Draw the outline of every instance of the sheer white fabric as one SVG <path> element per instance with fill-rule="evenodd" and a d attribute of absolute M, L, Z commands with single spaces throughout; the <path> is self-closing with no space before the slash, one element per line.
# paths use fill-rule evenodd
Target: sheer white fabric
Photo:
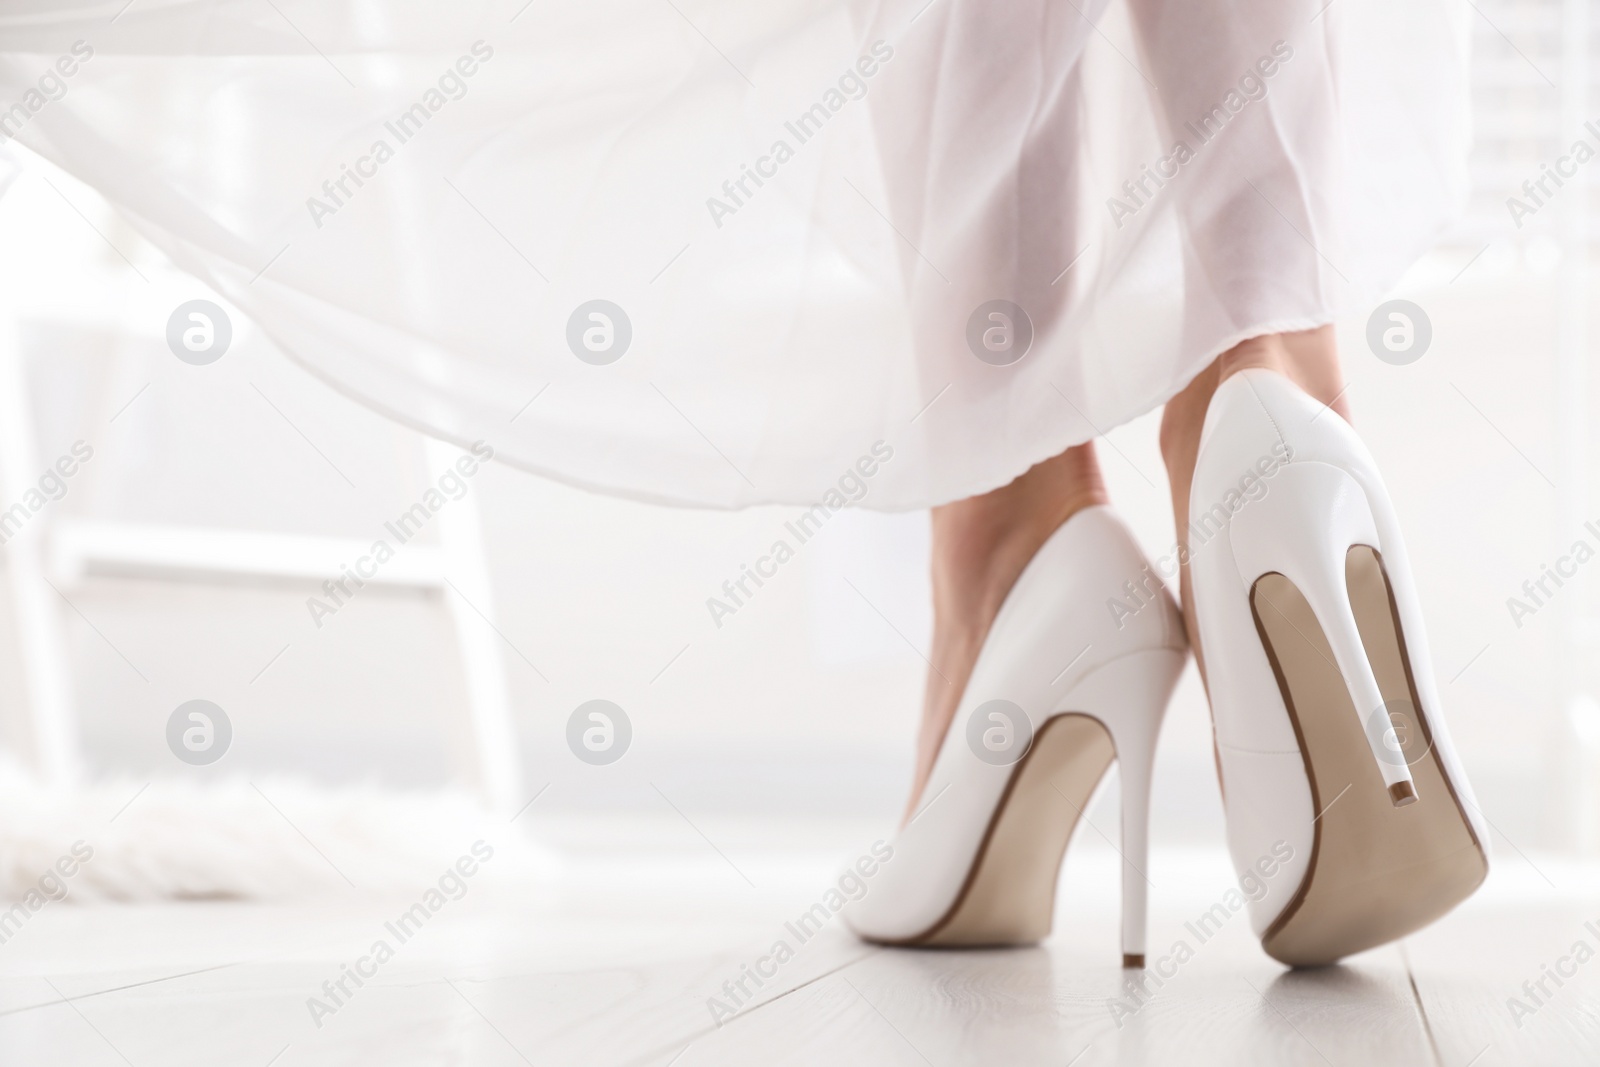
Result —
<path fill-rule="evenodd" d="M 573 484 L 642 499 L 728 508 L 758 502 L 816 503 L 834 489 L 868 507 L 902 509 L 941 503 L 1001 485 L 1036 462 L 1162 404 L 1220 351 L 1250 334 L 1318 325 L 1372 302 L 1445 226 L 1466 195 L 1466 39 L 1459 4 L 1345 0 L 1180 0 L 855 3 L 808 0 L 593 0 L 392 5 L 360 0 L 246 2 L 29 0 L 0 7 L 0 132 L 93 185 L 179 264 L 204 279 L 314 373 L 362 402 L 443 438 L 489 442 L 500 459 Z"/>

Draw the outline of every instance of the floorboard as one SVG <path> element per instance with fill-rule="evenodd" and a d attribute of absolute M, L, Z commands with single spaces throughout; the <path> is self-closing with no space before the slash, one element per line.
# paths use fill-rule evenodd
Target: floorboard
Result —
<path fill-rule="evenodd" d="M 0 1044 L 7 1062 L 117 1067 L 408 1065 L 785 1065 L 1146 1064 L 1400 1065 L 1589 1064 L 1600 1062 L 1600 956 L 1585 961 L 1519 1020 L 1507 1004 L 1581 940 L 1600 953 L 1600 878 L 1578 866 L 1498 867 L 1484 893 L 1431 929 L 1333 968 L 1291 973 L 1262 954 L 1242 910 L 1203 931 L 1197 922 L 1227 894 L 1231 877 L 1221 855 L 1163 852 L 1152 858 L 1151 966 L 1137 987 L 1119 966 L 1115 854 L 1090 844 L 1068 858 L 1053 935 L 1039 948 L 964 952 L 881 949 L 855 941 L 836 917 L 802 939 L 794 924 L 830 882 L 831 860 L 737 854 L 744 878 L 716 854 L 617 854 L 541 889 L 490 885 L 445 908 L 357 987 L 344 969 L 364 958 L 407 902 L 352 898 L 309 906 L 191 903 L 151 907 L 49 906 L 0 949 Z M 769 960 L 780 941 L 795 951 Z"/>
<path fill-rule="evenodd" d="M 1491 874 L 1491 885 L 1440 923 L 1409 938 L 1404 947 L 1444 1067 L 1497 1067 L 1501 1065 L 1592 1065 L 1600 1063 L 1600 895 L 1586 871 L 1544 862 L 1535 870 L 1515 854 L 1501 858 L 1503 870 Z"/>

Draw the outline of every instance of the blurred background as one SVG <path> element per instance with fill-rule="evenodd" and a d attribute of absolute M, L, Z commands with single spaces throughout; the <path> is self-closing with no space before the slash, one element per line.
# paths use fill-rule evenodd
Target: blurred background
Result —
<path fill-rule="evenodd" d="M 50 728 L 86 779 L 215 781 L 277 774 L 325 787 L 360 782 L 401 791 L 485 785 L 525 832 L 560 853 L 723 848 L 736 860 L 787 847 L 842 854 L 889 830 L 904 803 L 929 641 L 927 514 L 843 513 L 719 627 L 705 603 L 770 545 L 794 510 L 770 507 L 727 513 L 666 509 L 589 495 L 490 463 L 471 480 L 452 532 L 433 524 L 418 540 L 486 571 L 488 595 L 471 597 L 480 627 L 428 577 L 367 587 L 318 623 L 308 608 L 342 547 L 371 543 L 432 484 L 455 455 L 347 400 L 287 361 L 251 323 L 230 308 L 234 337 L 224 358 L 200 367 L 175 360 L 165 338 L 169 315 L 189 299 L 223 300 L 169 266 L 87 188 L 10 146 L 27 165 L 0 202 L 0 344 L 16 370 L 0 383 L 32 419 L 6 419 L 3 511 L 79 440 L 94 453 L 8 545 L 0 603 L 0 679 L 0 737 L 21 763 L 35 762 Z M 1482 2 L 1474 11 L 1475 191 L 1470 214 L 1391 294 L 1419 304 L 1432 324 L 1432 343 L 1416 363 L 1389 365 L 1367 346 L 1365 317 L 1339 324 L 1356 423 L 1384 469 L 1408 536 L 1450 725 L 1503 853 L 1585 855 L 1600 847 L 1600 708 L 1596 707 L 1594 562 L 1519 620 L 1507 605 L 1580 540 L 1600 551 L 1589 377 L 1593 177 L 1583 165 L 1519 224 L 1507 204 L 1581 141 L 1600 150 L 1594 80 L 1600 73 L 1587 2 Z M 1160 746 L 1153 831 L 1157 847 L 1221 850 L 1222 822 L 1204 697 L 1191 667 Z M 1174 536 L 1153 414 L 1112 432 L 1101 456 L 1115 501 L 1151 554 L 1165 553 Z M 168 717 L 195 698 L 224 708 L 233 730 L 226 756 L 210 766 L 188 766 L 167 747 Z M 575 759 L 566 738 L 573 709 L 599 698 L 623 708 L 633 729 L 626 756 L 602 767 Z M 320 576 L 246 572 L 250 547 L 320 561 Z M 210 545 L 236 562 L 185 570 L 167 557 Z M 482 708 L 503 708 L 509 737 L 484 728 Z M 43 728 L 34 710 L 42 699 L 58 708 Z M 1109 827 L 1114 798 L 1091 817 Z M 19 558 L 48 583 L 30 585 Z"/>

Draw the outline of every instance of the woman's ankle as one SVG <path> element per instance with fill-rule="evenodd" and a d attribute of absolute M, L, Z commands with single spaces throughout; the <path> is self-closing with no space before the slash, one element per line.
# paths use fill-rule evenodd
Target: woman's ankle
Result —
<path fill-rule="evenodd" d="M 1213 394 L 1224 380 L 1246 369 L 1259 368 L 1282 373 L 1312 397 L 1330 406 L 1340 417 L 1349 418 L 1332 326 L 1294 333 L 1265 335 L 1247 340 L 1221 355 L 1165 406 L 1160 429 L 1160 448 L 1169 477 L 1175 528 L 1180 543 L 1186 547 L 1190 491 L 1205 418 Z M 1191 646 L 1204 678 L 1204 662 L 1194 613 L 1189 571 L 1185 564 L 1180 573 L 1180 598 Z"/>
<path fill-rule="evenodd" d="M 1166 405 L 1159 433 L 1161 449 L 1170 477 L 1185 482 L 1196 455 L 1200 433 L 1212 394 L 1225 380 L 1246 369 L 1267 369 L 1286 376 L 1312 397 L 1329 406 L 1348 421 L 1349 415 L 1333 327 L 1329 325 L 1299 332 L 1271 334 L 1250 338 L 1222 354 Z"/>
<path fill-rule="evenodd" d="M 1216 362 L 1218 385 L 1235 374 L 1247 369 L 1268 369 L 1292 378 L 1294 371 L 1283 335 L 1273 334 L 1248 339 L 1219 356 Z"/>
<path fill-rule="evenodd" d="M 1218 384 L 1244 369 L 1258 368 L 1272 370 L 1287 377 L 1313 398 L 1332 407 L 1342 416 L 1349 417 L 1343 404 L 1344 382 L 1338 356 L 1334 329 L 1330 324 L 1310 330 L 1266 335 L 1244 341 L 1217 359 Z"/>
<path fill-rule="evenodd" d="M 934 631 L 911 798 L 904 817 L 910 820 L 984 642 L 1002 603 L 1030 560 L 1057 529 L 1080 509 L 1109 502 L 1091 444 L 1081 445 L 1036 466 L 998 490 L 933 509 L 932 559 Z"/>
<path fill-rule="evenodd" d="M 933 571 L 936 613 L 944 607 L 957 617 L 982 608 L 970 601 L 975 590 L 988 589 L 990 597 L 1002 598 L 1022 568 L 1056 529 L 1080 509 L 1110 502 L 1091 444 L 1084 444 L 1036 465 L 1009 484 L 985 494 L 933 509 Z"/>

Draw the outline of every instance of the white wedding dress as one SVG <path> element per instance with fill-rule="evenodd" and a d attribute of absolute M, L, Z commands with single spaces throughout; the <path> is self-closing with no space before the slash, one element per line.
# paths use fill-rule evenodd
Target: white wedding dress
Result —
<path fill-rule="evenodd" d="M 0 5 L 0 133 L 91 184 L 180 265 L 201 278 L 311 371 L 359 401 L 445 439 L 490 442 L 499 459 L 572 484 L 640 499 L 726 508 L 760 502 L 815 503 L 840 484 L 864 506 L 896 510 L 937 504 L 1000 486 L 1034 463 L 1162 404 L 1218 353 L 1250 334 L 1322 324 L 1372 303 L 1448 223 L 1466 195 L 1466 33 L 1459 3 L 1380 0 L 1082 0 L 827 2 L 823 0 L 516 0 L 397 5 L 365 0 L 18 0 Z"/>

